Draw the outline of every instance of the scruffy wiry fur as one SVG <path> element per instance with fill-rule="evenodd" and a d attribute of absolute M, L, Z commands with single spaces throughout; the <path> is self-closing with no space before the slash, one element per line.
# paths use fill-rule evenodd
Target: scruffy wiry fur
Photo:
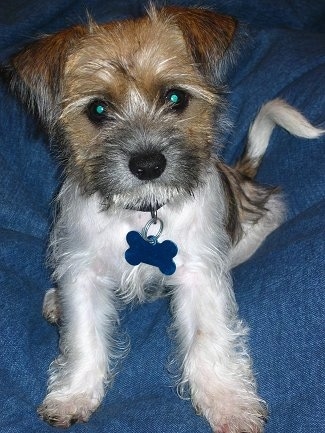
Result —
<path fill-rule="evenodd" d="M 170 294 L 180 376 L 178 388 L 181 393 L 188 391 L 196 409 L 206 417 L 215 433 L 258 433 L 262 431 L 266 414 L 265 403 L 258 397 L 246 341 L 247 329 L 239 319 L 229 269 L 251 256 L 267 235 L 279 225 L 283 217 L 283 207 L 278 189 L 257 185 L 253 180 L 274 126 L 278 124 L 292 133 L 310 138 L 316 137 L 323 132 L 313 127 L 296 111 L 280 100 L 271 101 L 264 106 L 251 128 L 244 157 L 233 167 L 226 166 L 214 153 L 217 132 L 222 128 L 224 77 L 227 67 L 234 57 L 234 43 L 237 27 L 236 20 L 203 9 L 168 7 L 157 9 L 152 6 L 143 18 L 98 25 L 76 26 L 36 41 L 14 56 L 3 70 L 13 91 L 36 113 L 56 144 L 58 156 L 64 168 L 65 179 L 57 199 L 58 211 L 51 238 L 50 259 L 56 288 L 48 290 L 44 300 L 43 313 L 48 320 L 60 325 L 60 356 L 51 364 L 48 392 L 38 411 L 42 418 L 55 426 L 67 427 L 73 423 L 86 421 L 101 402 L 106 388 L 112 381 L 116 357 L 118 310 L 121 302 L 141 301 L 165 293 Z M 127 233 L 134 230 L 140 232 L 151 218 L 164 224 L 159 241 L 171 240 L 177 244 L 176 271 L 170 275 L 163 275 L 158 268 L 144 263 L 132 267 L 125 259 Z M 156 233 L 156 223 L 150 227 Z"/>

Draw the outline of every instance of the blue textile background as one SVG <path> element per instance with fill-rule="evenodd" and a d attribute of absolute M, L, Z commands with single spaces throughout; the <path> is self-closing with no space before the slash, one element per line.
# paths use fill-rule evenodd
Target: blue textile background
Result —
<path fill-rule="evenodd" d="M 276 130 L 258 175 L 260 182 L 282 186 L 287 204 L 287 218 L 285 223 L 271 235 L 251 259 L 233 271 L 234 284 L 241 316 L 251 327 L 250 342 L 260 393 L 267 401 L 271 412 L 265 433 L 320 433 L 324 431 L 325 395 L 324 257 L 325 167 L 324 139 L 308 141 L 295 138 L 281 130 Z M 42 300 L 46 289 L 52 285 L 44 260 L 51 219 L 51 201 L 59 183 L 58 168 L 50 153 L 46 138 L 36 127 L 34 122 L 1 85 L 0 92 L 0 340 L 0 433 L 45 433 L 55 431 L 37 418 L 36 408 L 45 394 L 48 365 L 57 353 L 58 334 L 56 329 L 45 322 L 41 315 Z M 235 15 L 249 23 L 250 40 L 237 65 L 229 75 L 229 115 L 234 127 L 224 136 L 222 155 L 229 162 L 235 160 L 243 148 L 248 127 L 262 103 L 279 95 L 301 110 L 315 124 L 325 126 L 324 102 L 325 56 L 324 18 L 325 6 L 323 1 L 216 0 L 203 2 L 214 9 Z M 170 317 L 167 299 L 139 306 L 123 312 L 122 329 L 130 335 L 132 346 L 130 354 L 120 364 L 118 374 L 102 405 L 87 424 L 71 427 L 72 432 L 149 433 L 202 433 L 211 431 L 205 420 L 195 415 L 189 401 L 179 399 L 172 387 L 173 379 L 165 367 L 173 348 L 168 333 Z M 51 32 L 79 21 L 85 21 L 86 9 L 100 22 L 140 14 L 145 3 L 139 1 L 97 0 L 12 0 L 0 4 L 0 62 L 38 33 Z M 168 2 L 186 5 L 199 3 L 195 1 Z"/>

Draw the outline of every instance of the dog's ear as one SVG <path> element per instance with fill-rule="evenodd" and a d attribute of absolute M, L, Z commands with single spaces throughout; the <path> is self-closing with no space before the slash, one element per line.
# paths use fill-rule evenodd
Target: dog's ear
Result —
<path fill-rule="evenodd" d="M 86 27 L 80 26 L 75 26 L 49 36 L 45 36 L 33 42 L 16 54 L 11 57 L 6 65 L 1 67 L 1 75 L 8 82 L 11 89 L 33 112 L 37 113 L 42 123 L 46 126 L 50 126 L 57 113 L 61 94 L 62 79 L 66 60 L 69 53 L 86 32 Z"/>
<path fill-rule="evenodd" d="M 222 80 L 229 64 L 232 60 L 234 53 L 233 42 L 238 23 L 233 17 L 222 15 L 206 9 L 169 7 L 164 7 L 159 12 L 168 19 L 176 23 L 182 32 L 188 50 L 201 73 L 209 80 L 213 83 Z"/>

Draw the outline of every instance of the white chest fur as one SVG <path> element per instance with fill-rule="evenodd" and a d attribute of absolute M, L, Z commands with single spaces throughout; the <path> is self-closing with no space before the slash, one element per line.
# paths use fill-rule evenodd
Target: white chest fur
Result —
<path fill-rule="evenodd" d="M 98 196 L 85 197 L 79 194 L 77 188 L 72 185 L 64 185 L 59 197 L 62 211 L 56 223 L 52 238 L 52 248 L 55 271 L 54 275 L 60 286 L 60 280 L 66 281 L 66 278 L 80 278 L 80 273 L 90 274 L 97 279 L 106 280 L 109 285 L 113 285 L 127 298 L 143 298 L 143 288 L 148 284 L 161 282 L 173 285 L 185 268 L 210 267 L 210 268 L 224 266 L 228 241 L 224 228 L 224 203 L 217 173 L 211 173 L 204 186 L 197 190 L 195 197 L 189 197 L 186 202 L 179 204 L 166 204 L 157 213 L 163 224 L 163 231 L 158 241 L 171 240 L 178 246 L 178 253 L 174 260 L 176 264 L 176 273 L 167 278 L 155 267 L 148 265 L 130 266 L 125 259 L 125 252 L 128 248 L 126 237 L 128 232 L 133 230 L 140 232 L 151 217 L 150 213 L 127 210 L 110 209 L 102 212 Z M 157 228 L 153 224 L 149 233 L 155 234 Z"/>

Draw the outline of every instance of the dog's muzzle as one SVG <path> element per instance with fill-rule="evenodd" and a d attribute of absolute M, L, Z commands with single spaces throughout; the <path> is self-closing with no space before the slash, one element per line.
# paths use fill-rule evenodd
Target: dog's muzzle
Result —
<path fill-rule="evenodd" d="M 153 152 L 149 153 L 147 152 L 145 153 L 136 153 L 131 156 L 129 162 L 129 169 L 132 174 L 141 181 L 150 181 L 159 178 L 165 170 L 167 163 L 165 156 L 160 152 Z M 157 211 L 158 209 L 164 205 L 164 203 L 157 203 L 144 204 L 140 206 L 135 209 L 132 207 L 127 206 L 127 208 L 145 212 L 150 212 L 153 216 Z"/>

